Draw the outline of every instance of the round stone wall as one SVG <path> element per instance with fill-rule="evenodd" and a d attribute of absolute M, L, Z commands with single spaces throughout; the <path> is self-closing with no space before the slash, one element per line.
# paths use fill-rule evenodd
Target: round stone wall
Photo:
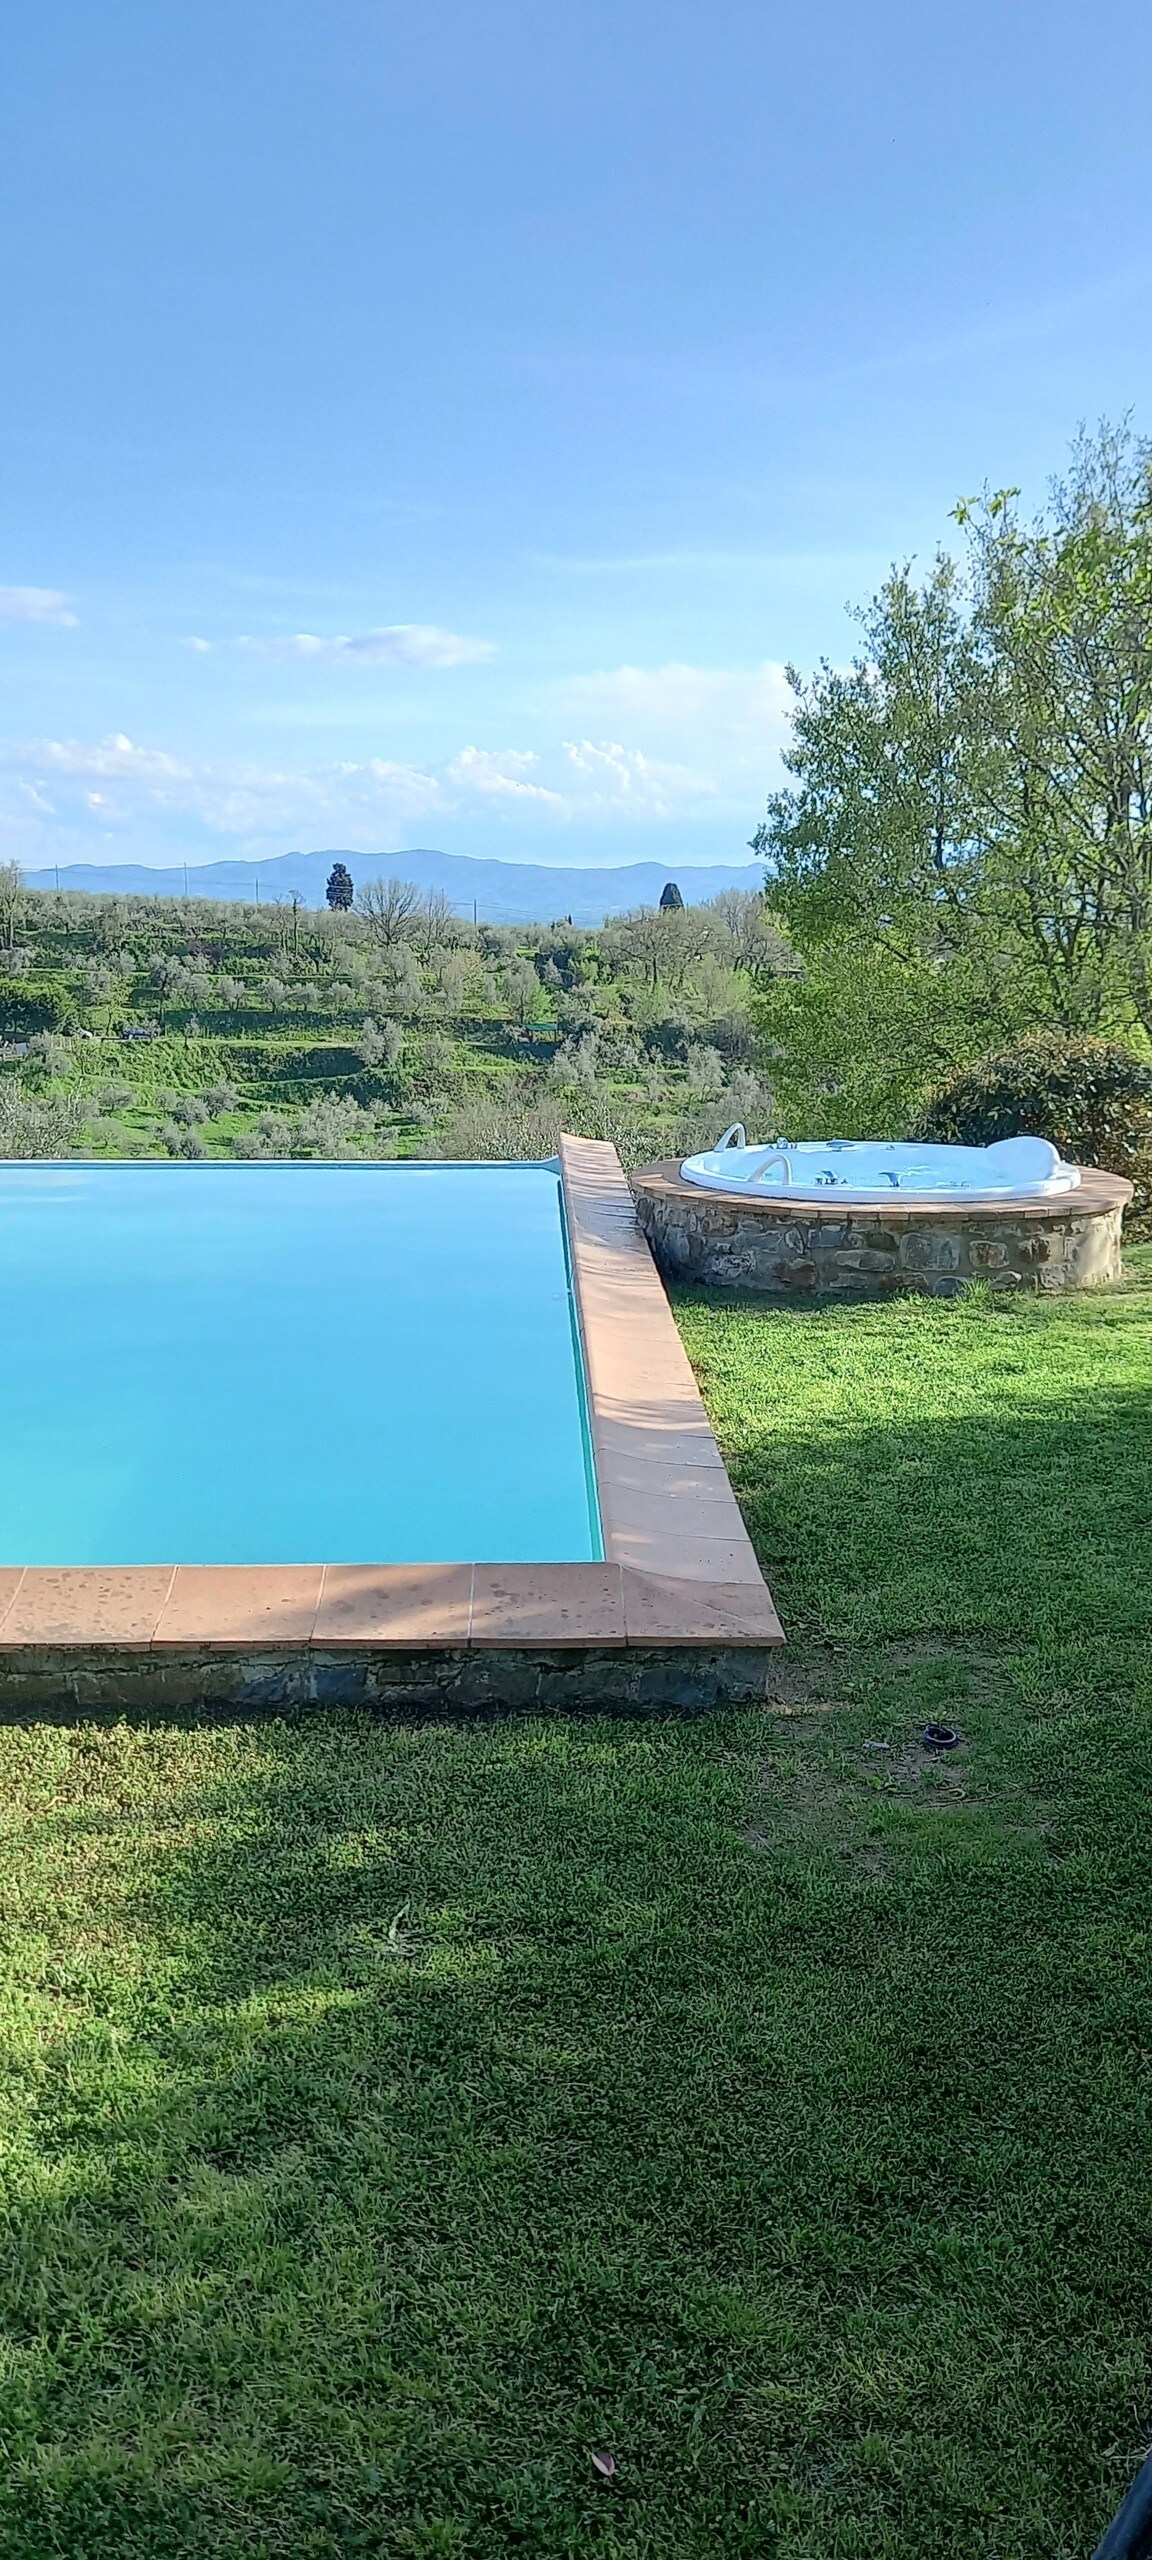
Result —
<path fill-rule="evenodd" d="M 952 1297 L 967 1280 L 981 1279 L 997 1290 L 1054 1292 L 1106 1285 L 1121 1274 L 1121 1223 L 1133 1187 L 1121 1178 L 1085 1168 L 1078 1190 L 1045 1200 L 996 1204 L 853 1204 L 849 1198 L 817 1205 L 722 1192 L 684 1183 L 675 1161 L 639 1170 L 630 1177 L 639 1220 L 664 1277 L 790 1297 L 808 1294 L 881 1297 L 904 1290 Z"/>

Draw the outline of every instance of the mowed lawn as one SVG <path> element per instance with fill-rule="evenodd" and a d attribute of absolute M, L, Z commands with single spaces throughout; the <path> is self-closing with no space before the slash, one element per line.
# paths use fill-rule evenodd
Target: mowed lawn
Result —
<path fill-rule="evenodd" d="M 1126 1289 L 1066 1306 L 897 1305 L 785 1310 L 686 1296 L 680 1320 L 792 1639 L 765 1709 L 725 1717 L 392 1728 L 355 1716 L 211 1726 L 41 1726 L 0 1731 L 3 1816 L 1 2560 L 315 2559 L 362 2553 L 440 2560 L 944 2560 L 1084 2560 L 1129 2481 L 1152 2417 L 1152 1293 L 1147 1260 Z M 960 1725 L 962 1749 L 934 1762 L 916 1738 L 934 1717 Z"/>

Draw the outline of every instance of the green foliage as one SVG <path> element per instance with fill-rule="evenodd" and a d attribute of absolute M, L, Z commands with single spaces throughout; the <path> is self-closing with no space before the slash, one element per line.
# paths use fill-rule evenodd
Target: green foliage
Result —
<path fill-rule="evenodd" d="M 468 1142 L 478 1153 L 514 1144 L 518 1131 L 534 1152 L 540 1127 L 564 1120 L 615 1132 L 628 1159 L 675 1152 L 684 1134 L 711 1136 L 740 1109 L 731 1095 L 753 1068 L 757 1042 L 749 1000 L 780 965 L 794 966 L 759 897 L 746 893 L 648 918 L 639 934 L 558 926 L 474 929 L 437 897 L 422 898 L 409 883 L 385 878 L 367 885 L 353 908 L 310 912 L 183 901 L 20 893 L 21 946 L 0 957 L 22 1023 L 38 1023 L 44 990 L 51 990 L 50 1026 L 29 1033 L 29 1057 L 0 1059 L 0 1080 L 40 1094 L 71 1092 L 89 1114 L 84 1143 L 99 1154 L 442 1153 Z"/>
<path fill-rule="evenodd" d="M 769 896 L 806 952 L 830 933 L 870 940 L 884 925 L 901 943 L 931 950 L 964 934 L 977 870 L 975 838 L 988 724 L 986 674 L 968 621 L 964 584 L 956 564 L 941 554 L 919 589 L 907 571 L 895 571 L 859 619 L 866 639 L 863 653 L 846 672 L 824 664 L 807 684 L 790 669 L 795 699 L 791 743 L 784 759 L 796 786 L 774 796 L 753 844 L 770 862 Z"/>
<path fill-rule="evenodd" d="M 1135 1210 L 1142 1211 L 1152 1202 L 1152 1068 L 1121 1044 L 1098 1039 L 1066 1040 L 1039 1034 L 954 1074 L 935 1088 L 919 1121 L 917 1135 L 948 1143 L 987 1145 L 1021 1133 L 1043 1136 L 1059 1147 L 1066 1159 L 1121 1174 L 1136 1184 Z"/>
<path fill-rule="evenodd" d="M 336 861 L 329 875 L 326 888 L 326 904 L 330 910 L 343 911 L 351 909 L 354 897 L 354 883 L 344 862 Z"/>
<path fill-rule="evenodd" d="M 847 937 L 862 950 L 966 969 L 986 1008 L 985 1037 L 1012 1038 L 1023 1019 L 1077 1033 L 1152 1031 L 1152 444 L 1107 429 L 1080 443 L 1043 519 L 1022 524 L 1010 492 L 958 511 L 969 544 L 966 570 L 941 554 L 921 584 L 897 569 L 861 619 L 866 645 L 847 672 L 823 666 L 806 685 L 797 677 L 790 788 L 774 796 L 754 841 L 769 863 L 772 898 L 807 960 L 826 938 Z"/>
<path fill-rule="evenodd" d="M 753 1006 L 776 1101 L 776 1135 L 890 1139 L 904 1136 L 922 1106 L 929 1086 L 959 1057 L 976 1055 L 988 1036 L 979 987 L 961 965 L 948 970 L 916 954 L 900 958 L 884 947 L 843 937 L 821 939 L 812 952 L 803 974 L 774 978 L 758 995 Z"/>
<path fill-rule="evenodd" d="M 77 1009 L 76 1000 L 65 978 L 58 976 L 26 977 L 14 980 L 3 976 L 3 956 L 0 952 L 0 1035 L 11 1041 L 25 1040 L 36 1034 L 54 1031 L 62 1027 L 74 1017 Z"/>

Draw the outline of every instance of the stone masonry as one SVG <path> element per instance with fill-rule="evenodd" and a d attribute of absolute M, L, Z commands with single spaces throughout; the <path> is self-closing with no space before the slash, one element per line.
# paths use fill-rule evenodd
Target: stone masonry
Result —
<path fill-rule="evenodd" d="M 1078 1191 L 1035 1202 L 929 1205 L 788 1203 L 787 1196 L 755 1200 L 684 1183 L 675 1161 L 646 1168 L 631 1176 L 637 1216 L 664 1277 L 794 1298 L 802 1295 L 883 1297 L 902 1291 L 954 1297 L 966 1281 L 981 1279 L 997 1290 L 1057 1292 L 1105 1285 L 1121 1277 L 1121 1221 L 1133 1187 L 1121 1178 L 1085 1168 Z"/>

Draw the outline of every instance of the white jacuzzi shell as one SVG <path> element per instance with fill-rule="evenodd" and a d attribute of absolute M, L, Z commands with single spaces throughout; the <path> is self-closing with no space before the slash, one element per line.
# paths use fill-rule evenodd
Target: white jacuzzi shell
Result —
<path fill-rule="evenodd" d="M 832 1204 L 840 1194 L 845 1208 L 855 1202 L 890 1202 L 901 1197 L 913 1202 L 1018 1201 L 1046 1198 L 1075 1190 L 1080 1184 L 1080 1169 L 1063 1161 L 1050 1141 L 1030 1136 L 1013 1137 L 984 1148 L 916 1143 L 891 1143 L 838 1140 L 774 1146 L 747 1146 L 744 1128 L 736 1123 L 713 1149 L 682 1161 L 681 1176 L 689 1184 L 775 1201 Z"/>

